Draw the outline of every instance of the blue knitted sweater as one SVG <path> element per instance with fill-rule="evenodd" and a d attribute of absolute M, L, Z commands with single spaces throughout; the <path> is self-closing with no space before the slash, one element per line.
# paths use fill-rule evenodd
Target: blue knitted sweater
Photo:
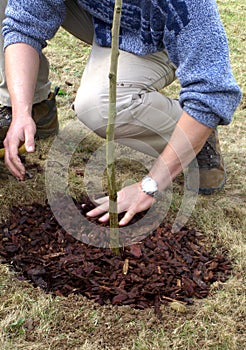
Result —
<path fill-rule="evenodd" d="M 143 55 L 159 51 L 166 48 L 170 58 L 177 68 L 176 73 L 181 85 L 180 98 L 180 104 L 187 113 L 202 123 L 212 128 L 220 124 L 228 124 L 231 120 L 234 112 L 241 98 L 241 92 L 233 77 L 230 66 L 227 39 L 220 18 L 215 0 L 123 0 L 120 39 L 120 49 L 139 55 Z M 66 13 L 66 8 L 64 0 L 9 0 L 6 12 L 6 17 L 3 28 L 3 33 L 5 40 L 5 46 L 19 42 L 23 42 L 31 45 L 40 52 L 46 45 L 46 41 L 53 37 L 64 20 Z M 114 4 L 114 0 L 76 0 L 80 5 L 91 14 L 93 18 L 97 43 L 103 46 L 111 46 L 111 28 Z"/>

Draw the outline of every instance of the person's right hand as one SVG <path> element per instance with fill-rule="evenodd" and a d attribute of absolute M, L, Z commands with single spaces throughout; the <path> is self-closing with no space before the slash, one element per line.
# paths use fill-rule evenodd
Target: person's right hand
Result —
<path fill-rule="evenodd" d="M 3 143 L 4 143 L 5 153 L 5 163 L 7 167 L 14 176 L 19 180 L 24 180 L 25 176 L 25 169 L 18 155 L 18 148 L 24 143 L 27 152 L 34 152 L 35 146 L 34 138 L 36 131 L 36 126 L 34 120 L 30 117 L 26 117 L 22 119 L 20 118 L 17 120 L 13 120 L 11 124 L 5 139 Z"/>

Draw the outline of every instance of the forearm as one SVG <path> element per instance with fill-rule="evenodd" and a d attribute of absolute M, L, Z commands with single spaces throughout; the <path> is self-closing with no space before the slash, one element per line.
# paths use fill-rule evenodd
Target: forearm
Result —
<path fill-rule="evenodd" d="M 201 149 L 206 141 L 212 130 L 212 129 L 200 123 L 190 116 L 184 111 L 175 129 L 169 142 L 153 166 L 149 175 L 157 181 L 159 190 L 162 190 L 167 187 L 170 183 L 191 161 Z"/>
<path fill-rule="evenodd" d="M 20 117 L 25 118 L 26 116 L 30 118 L 32 107 L 33 99 L 37 78 L 39 66 L 39 56 L 37 52 L 34 48 L 29 45 L 23 43 L 19 43 L 8 46 L 5 51 L 5 61 L 7 84 L 11 99 L 13 120 Z"/>
<path fill-rule="evenodd" d="M 24 44 L 14 44 L 7 47 L 5 51 L 5 60 L 7 84 L 11 99 L 12 109 L 12 121 L 4 142 L 5 152 L 5 163 L 14 176 L 16 176 L 19 180 L 23 180 L 25 176 L 25 169 L 18 155 L 18 148 L 24 141 L 27 152 L 33 152 L 35 148 L 34 139 L 36 128 L 35 124 L 32 118 L 32 106 L 39 66 L 39 55 L 31 46 Z"/>

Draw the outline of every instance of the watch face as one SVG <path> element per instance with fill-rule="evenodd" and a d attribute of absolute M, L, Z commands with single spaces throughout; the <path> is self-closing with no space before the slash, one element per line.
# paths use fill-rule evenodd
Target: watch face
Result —
<path fill-rule="evenodd" d="M 150 177 L 145 177 L 142 181 L 142 191 L 149 195 L 154 196 L 158 191 L 158 187 L 156 181 Z"/>

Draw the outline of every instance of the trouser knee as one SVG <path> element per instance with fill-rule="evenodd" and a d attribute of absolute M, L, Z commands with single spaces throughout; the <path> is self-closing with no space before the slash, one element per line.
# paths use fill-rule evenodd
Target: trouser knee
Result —
<path fill-rule="evenodd" d="M 104 86 L 87 88 L 87 92 L 82 85 L 78 91 L 77 96 L 75 100 L 74 105 L 75 112 L 80 121 L 84 123 L 88 127 L 95 132 L 100 136 L 104 138 L 106 137 L 106 130 L 108 122 L 109 110 L 109 91 L 108 86 L 102 87 Z M 117 93 L 116 112 L 117 116 L 115 120 L 115 125 L 116 133 L 120 128 L 120 126 L 131 123 L 132 119 L 132 115 L 131 111 L 135 108 L 137 104 L 141 103 L 139 100 L 139 96 L 136 96 L 126 89 L 123 92 L 121 87 L 117 87 Z M 119 137 L 122 135 L 118 135 Z"/>

